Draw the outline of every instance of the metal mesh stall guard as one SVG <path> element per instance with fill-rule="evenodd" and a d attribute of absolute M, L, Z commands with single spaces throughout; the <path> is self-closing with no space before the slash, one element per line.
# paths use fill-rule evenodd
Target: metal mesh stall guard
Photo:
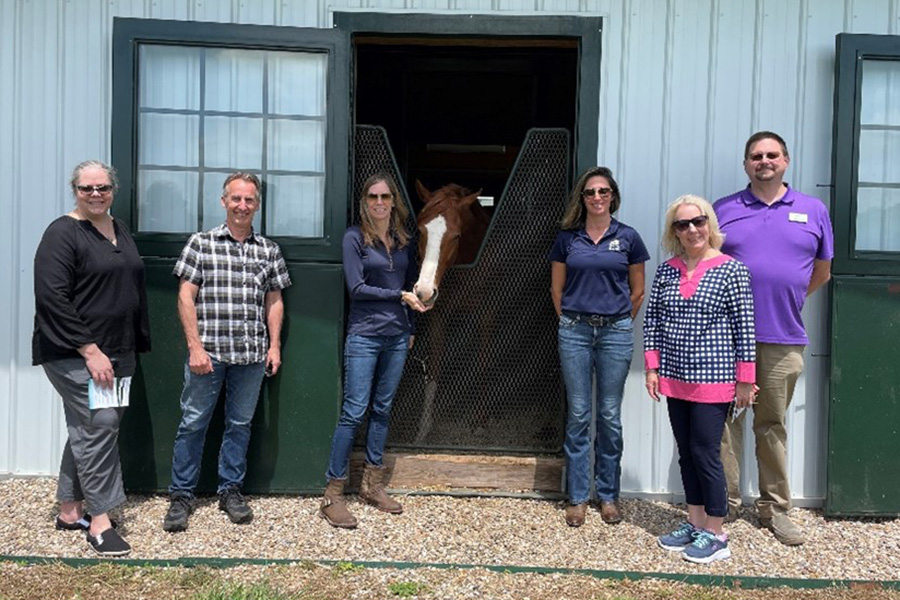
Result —
<path fill-rule="evenodd" d="M 356 125 L 355 130 L 354 179 L 353 183 L 350 221 L 355 225 L 359 225 L 359 203 L 361 192 L 361 187 L 367 178 L 377 173 L 385 173 L 392 176 L 397 185 L 409 212 L 409 219 L 407 223 L 408 230 L 413 234 L 416 229 L 416 223 L 404 182 L 399 172 L 394 155 L 389 142 L 386 131 L 383 127 L 370 125 Z"/>
<path fill-rule="evenodd" d="M 443 279 L 436 307 L 418 318 L 415 346 L 410 353 L 400 388 L 393 404 L 389 446 L 394 448 L 435 449 L 495 452 L 554 453 L 561 451 L 564 433 L 565 399 L 557 351 L 556 320 L 550 297 L 550 265 L 547 258 L 565 207 L 569 183 L 570 150 L 568 131 L 555 129 L 529 131 L 493 218 L 476 264 L 451 268 Z"/>

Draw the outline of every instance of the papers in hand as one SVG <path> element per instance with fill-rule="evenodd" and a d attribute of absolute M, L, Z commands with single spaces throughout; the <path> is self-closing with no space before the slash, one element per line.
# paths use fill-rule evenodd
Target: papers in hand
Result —
<path fill-rule="evenodd" d="M 734 403 L 732 411 L 732 417 L 731 419 L 733 423 L 746 409 L 746 406 L 742 407 L 738 407 L 736 403 Z"/>
<path fill-rule="evenodd" d="M 89 394 L 89 409 L 115 408 L 128 406 L 129 402 L 130 388 L 132 377 L 114 378 L 112 387 L 103 387 L 96 385 L 93 379 L 89 380 L 88 388 Z"/>

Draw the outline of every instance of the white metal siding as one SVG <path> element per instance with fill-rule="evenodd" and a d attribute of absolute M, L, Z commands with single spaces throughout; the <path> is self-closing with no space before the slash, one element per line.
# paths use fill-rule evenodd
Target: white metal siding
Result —
<path fill-rule="evenodd" d="M 115 16 L 330 28 L 334 11 L 430 12 L 443 14 L 580 15 L 603 16 L 598 163 L 613 168 L 623 192 L 622 220 L 638 228 L 654 255 L 647 267 L 648 286 L 658 262 L 665 258 L 658 248 L 661 215 L 667 203 L 682 193 L 693 192 L 714 199 L 746 185 L 740 157 L 746 136 L 758 129 L 772 129 L 786 136 L 793 161 L 787 177 L 797 189 L 829 200 L 830 165 L 834 37 L 837 32 L 897 33 L 900 0 L 319 0 L 68 0 L 0 0 L 0 162 L 11 174 L 0 234 L 0 407 L 0 474 L 54 474 L 65 435 L 59 403 L 40 369 L 30 366 L 30 337 L 33 317 L 32 258 L 41 234 L 48 223 L 72 204 L 65 182 L 69 169 L 84 158 L 109 159 L 112 20 Z M 818 293 L 803 312 L 811 338 L 806 365 L 789 417 L 791 481 L 800 503 L 818 503 L 824 494 L 825 435 L 828 339 L 826 294 Z M 680 490 L 674 447 L 664 408 L 645 397 L 639 351 L 626 388 L 623 491 L 633 493 L 670 495 Z M 756 479 L 752 466 L 745 479 Z"/>

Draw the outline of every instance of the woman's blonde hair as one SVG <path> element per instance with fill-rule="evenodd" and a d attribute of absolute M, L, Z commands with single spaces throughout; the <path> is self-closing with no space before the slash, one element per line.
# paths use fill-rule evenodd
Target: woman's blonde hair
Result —
<path fill-rule="evenodd" d="M 376 173 L 368 178 L 362 185 L 359 203 L 360 227 L 365 245 L 374 246 L 380 239 L 377 231 L 368 212 L 368 207 L 366 197 L 371 187 L 380 182 L 384 182 L 388 186 L 393 198 L 389 230 L 389 235 L 396 241 L 399 248 L 403 248 L 409 243 L 410 235 L 406 228 L 406 224 L 409 214 L 404 199 L 400 196 L 398 188 L 393 178 L 385 173 Z"/>
<path fill-rule="evenodd" d="M 707 225 L 709 232 L 709 243 L 712 248 L 720 249 L 724 240 L 724 234 L 720 231 L 717 218 L 712 206 L 707 200 L 699 196 L 687 194 L 679 197 L 668 206 L 665 216 L 662 245 L 667 252 L 674 256 L 680 256 L 684 254 L 684 249 L 677 236 L 673 225 L 678 208 L 684 205 L 694 205 L 700 210 L 700 214 L 708 217 Z"/>

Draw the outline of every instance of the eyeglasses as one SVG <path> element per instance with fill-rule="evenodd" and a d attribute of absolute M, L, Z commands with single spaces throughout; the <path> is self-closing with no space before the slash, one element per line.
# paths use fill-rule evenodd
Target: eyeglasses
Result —
<path fill-rule="evenodd" d="M 365 198 L 369 201 L 374 202 L 380 199 L 384 202 L 390 201 L 393 197 L 393 193 L 381 193 L 383 194 L 368 193 Z"/>
<path fill-rule="evenodd" d="M 611 194 L 612 190 L 611 188 L 604 187 L 602 188 L 588 188 L 584 189 L 581 193 L 582 197 L 587 198 L 595 196 L 595 195 L 603 197 Z"/>
<path fill-rule="evenodd" d="M 783 155 L 779 152 L 770 152 L 766 153 L 756 153 L 749 156 L 748 159 L 752 162 L 758 162 L 765 158 L 769 160 L 775 160 L 781 157 Z"/>
<path fill-rule="evenodd" d="M 105 194 L 111 192 L 114 186 L 107 184 L 104 185 L 77 185 L 76 188 L 78 191 L 84 194 L 89 195 L 96 191 L 101 194 Z"/>
<path fill-rule="evenodd" d="M 689 219 L 673 220 L 672 226 L 675 230 L 680 232 L 687 231 L 691 225 L 698 229 L 706 225 L 709 218 L 707 215 L 702 215 Z"/>

